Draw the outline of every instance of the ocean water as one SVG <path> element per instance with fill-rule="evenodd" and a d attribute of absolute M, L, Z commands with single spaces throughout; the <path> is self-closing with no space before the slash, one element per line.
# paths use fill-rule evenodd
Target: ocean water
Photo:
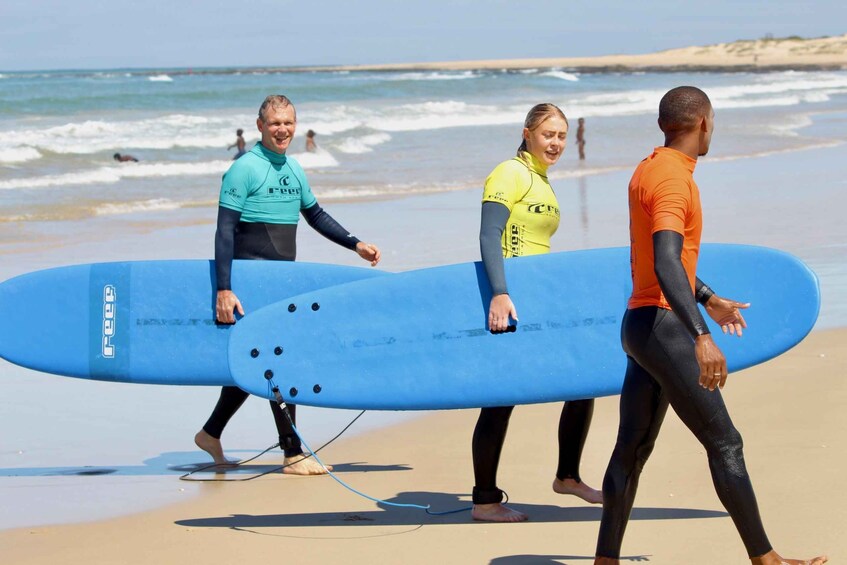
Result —
<path fill-rule="evenodd" d="M 383 198 L 480 186 L 490 168 L 516 150 L 525 113 L 533 104 L 547 100 L 558 104 L 572 120 L 585 117 L 588 160 L 580 164 L 572 147 L 551 175 L 553 179 L 599 174 L 633 165 L 651 144 L 662 144 L 654 119 L 660 96 L 674 85 L 693 84 L 707 90 L 719 115 L 713 159 L 730 159 L 843 142 L 845 129 L 817 136 L 803 132 L 815 115 L 847 110 L 847 72 L 705 73 L 604 73 L 578 74 L 559 69 L 534 69 L 521 71 L 347 72 L 272 73 L 255 70 L 192 73 L 184 70 L 20 73 L 0 74 L 0 224 L 78 219 L 140 213 L 158 214 L 193 207 L 215 205 L 222 173 L 229 167 L 236 128 L 243 128 L 249 145 L 258 139 L 255 123 L 256 110 L 267 93 L 284 93 L 294 101 L 298 112 L 298 135 L 289 153 L 301 161 L 321 202 Z M 305 131 L 317 131 L 318 153 L 304 153 Z M 111 157 L 114 152 L 134 154 L 140 163 L 116 163 Z"/>

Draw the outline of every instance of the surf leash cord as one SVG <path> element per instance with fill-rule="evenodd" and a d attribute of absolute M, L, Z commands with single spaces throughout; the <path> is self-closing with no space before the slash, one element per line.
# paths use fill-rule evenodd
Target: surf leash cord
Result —
<path fill-rule="evenodd" d="M 365 414 L 366 410 L 362 410 L 359 414 L 354 417 L 341 431 L 328 441 L 319 447 L 315 452 L 311 452 L 307 455 L 297 461 L 273 468 L 257 474 L 248 477 L 235 479 L 213 478 L 189 478 L 194 474 L 214 468 L 219 467 L 231 469 L 240 467 L 258 458 L 272 450 L 280 446 L 279 442 L 272 445 L 253 457 L 224 466 L 214 463 L 199 468 L 179 476 L 179 480 L 194 482 L 236 482 L 247 481 L 259 478 L 269 474 L 274 473 L 314 456 L 314 454 L 320 451 L 332 443 L 347 431 L 361 416 Z M 290 414 L 287 409 L 283 407 L 284 414 L 291 421 Z"/>
<path fill-rule="evenodd" d="M 345 488 L 362 497 L 377 503 L 389 506 L 403 508 L 413 508 L 423 510 L 430 515 L 446 515 L 471 510 L 472 506 L 464 507 L 446 511 L 436 512 L 432 511 L 429 504 L 424 505 L 409 503 L 396 503 L 370 496 L 356 489 L 338 477 L 331 471 L 327 467 L 317 455 L 317 451 L 312 451 L 308 444 L 302 436 L 295 425 L 285 402 L 277 386 L 271 381 L 272 377 L 268 378 L 270 390 L 285 416 L 304 447 L 330 477 Z"/>

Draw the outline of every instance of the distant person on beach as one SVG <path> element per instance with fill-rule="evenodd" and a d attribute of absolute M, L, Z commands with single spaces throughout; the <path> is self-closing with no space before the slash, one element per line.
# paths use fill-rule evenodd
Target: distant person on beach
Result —
<path fill-rule="evenodd" d="M 216 318 L 219 323 L 232 324 L 236 322 L 235 312 L 243 316 L 244 310 L 231 285 L 231 271 L 233 259 L 294 261 L 296 253 L 296 232 L 300 214 L 312 228 L 331 241 L 355 252 L 373 266 L 378 264 L 381 253 L 377 246 L 360 241 L 335 221 L 318 203 L 299 163 L 286 155 L 296 130 L 296 111 L 290 100 L 283 95 L 270 95 L 261 104 L 256 124 L 262 138 L 249 152 L 233 163 L 222 178 L 215 239 L 216 299 Z M 249 395 L 236 386 L 224 386 L 221 391 L 219 400 L 207 422 L 195 436 L 196 445 L 211 455 L 216 464 L 224 465 L 230 463 L 224 456 L 220 438 L 225 426 Z M 305 459 L 299 438 L 277 403 L 271 400 L 271 406 L 285 458 L 284 472 L 305 475 L 326 473 L 314 459 Z M 291 418 L 295 420 L 296 406 L 287 403 Z"/>
<path fill-rule="evenodd" d="M 119 162 L 138 162 L 138 159 L 133 156 L 126 154 L 114 153 L 113 159 Z"/>
<path fill-rule="evenodd" d="M 585 153 L 584 149 L 585 145 L 585 140 L 584 136 L 585 132 L 585 122 L 584 118 L 578 118 L 578 126 L 576 134 L 576 141 L 578 149 L 579 155 L 579 160 L 585 160 Z"/>
<path fill-rule="evenodd" d="M 316 134 L 313 130 L 309 129 L 306 134 L 305 149 L 308 152 L 315 152 L 317 149 L 316 143 L 314 139 Z"/>
<path fill-rule="evenodd" d="M 653 449 L 669 404 L 704 447 L 718 497 L 732 518 L 752 562 L 757 565 L 822 564 L 828 560 L 823 556 L 808 560 L 783 559 L 773 549 L 765 533 L 743 454 L 741 435 L 733 425 L 720 392 L 727 380 L 727 362 L 712 338 L 697 303 L 727 332 L 741 337 L 746 324 L 741 312 L 750 305 L 720 297 L 696 276 L 702 224 L 700 196 L 693 174 L 698 158 L 708 153 L 714 126 L 714 111 L 707 95 L 697 87 L 683 86 L 668 91 L 660 101 L 658 123 L 666 141 L 638 165 L 629 184 L 629 203 L 633 290 L 622 322 L 621 341 L 628 360 L 620 402 L 620 421 L 616 444 L 603 481 L 604 504 L 597 545 L 595 564 L 618 564 L 624 534 L 633 506 L 640 475 Z M 709 561 L 708 556 L 693 556 L 685 562 Z"/>
<path fill-rule="evenodd" d="M 234 147 L 237 147 L 237 152 L 233 158 L 233 160 L 237 160 L 246 153 L 245 146 L 246 148 L 246 143 L 243 137 L 243 129 L 237 129 L 236 133 L 237 137 L 235 143 L 227 147 L 227 151 Z"/>
<path fill-rule="evenodd" d="M 495 333 L 507 331 L 511 318 L 517 324 L 517 310 L 508 293 L 503 258 L 549 253 L 550 239 L 558 228 L 560 217 L 557 199 L 547 177 L 547 169 L 556 163 L 564 152 L 568 130 L 568 122 L 563 112 L 553 104 L 540 104 L 533 107 L 526 117 L 517 156 L 499 164 L 486 179 L 482 202 L 479 238 L 482 258 L 492 294 L 488 316 L 488 328 Z M 481 521 L 514 522 L 527 520 L 527 515 L 503 505 L 503 491 L 497 487 L 497 471 L 510 417 L 515 406 L 482 408 L 473 435 L 472 446 L 474 478 L 472 519 Z M 558 494 L 571 494 L 591 503 L 602 503 L 602 494 L 581 481 L 579 470 L 582 451 L 593 414 L 594 399 L 565 402 L 561 413 L 558 430 L 559 449 L 558 466 L 552 487 Z M 492 386 L 497 386 L 496 375 L 492 375 Z M 502 345 L 508 347 L 508 338 Z"/>

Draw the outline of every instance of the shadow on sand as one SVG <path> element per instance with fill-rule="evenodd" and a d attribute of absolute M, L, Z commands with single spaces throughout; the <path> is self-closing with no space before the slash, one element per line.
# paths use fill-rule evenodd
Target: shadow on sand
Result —
<path fill-rule="evenodd" d="M 196 450 L 191 452 L 168 452 L 143 461 L 141 465 L 62 467 L 34 467 L 0 468 L 0 477 L 16 477 L 99 476 L 103 475 L 116 476 L 175 476 L 187 473 L 195 473 L 205 475 L 251 475 L 265 473 L 279 468 L 282 463 L 282 452 L 277 452 L 268 459 L 276 457 L 279 463 L 254 463 L 230 467 L 216 467 L 209 461 L 186 463 L 201 456 Z M 333 463 L 335 473 L 346 473 L 404 471 L 413 470 L 407 464 L 394 464 L 380 465 L 363 462 Z M 262 452 L 245 450 L 233 451 L 227 450 L 231 454 L 244 455 L 245 459 Z"/>
<path fill-rule="evenodd" d="M 405 504 L 429 505 L 430 514 L 418 508 L 396 507 L 378 504 L 379 509 L 370 511 L 304 513 L 260 515 L 249 515 L 241 514 L 226 516 L 177 520 L 176 525 L 201 528 L 228 528 L 248 530 L 264 528 L 333 526 L 411 526 L 448 524 L 482 524 L 471 521 L 469 513 L 461 510 L 470 510 L 469 494 L 456 494 L 432 492 L 405 492 L 385 502 Z M 532 523 L 600 521 L 602 511 L 601 507 L 568 507 L 545 505 L 510 503 L 510 507 L 528 514 Z M 631 516 L 631 520 L 666 520 L 720 518 L 728 516 L 726 512 L 709 510 L 665 508 L 634 508 Z M 458 511 L 438 516 L 438 512 Z"/>

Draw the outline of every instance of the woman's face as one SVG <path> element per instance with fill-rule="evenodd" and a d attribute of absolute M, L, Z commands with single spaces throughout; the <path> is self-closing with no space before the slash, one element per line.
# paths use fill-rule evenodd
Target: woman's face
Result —
<path fill-rule="evenodd" d="M 568 129 L 567 122 L 559 116 L 550 116 L 532 131 L 524 127 L 523 135 L 526 142 L 527 150 L 536 158 L 550 166 L 557 162 L 565 149 Z"/>

